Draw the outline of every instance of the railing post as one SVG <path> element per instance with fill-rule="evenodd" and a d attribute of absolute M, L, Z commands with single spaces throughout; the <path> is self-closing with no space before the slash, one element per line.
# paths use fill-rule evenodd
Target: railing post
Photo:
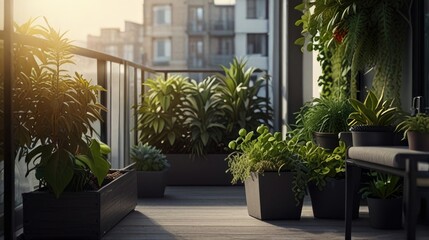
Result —
<path fill-rule="evenodd" d="M 4 113 L 2 121 L 5 130 L 1 140 L 3 141 L 4 167 L 4 215 L 4 238 L 13 240 L 16 239 L 15 226 L 15 163 L 12 127 L 13 122 L 12 111 L 12 95 L 13 83 L 12 60 L 13 55 L 12 51 L 13 19 L 13 0 L 4 0 L 4 30 L 5 34 L 3 43 L 4 45 L 4 67 L 4 87 L 3 91 L 4 103 L 3 109 Z"/>
<path fill-rule="evenodd" d="M 107 61 L 97 59 L 97 81 L 98 85 L 102 86 L 107 91 L 109 90 L 107 84 L 107 66 L 106 68 Z M 107 112 L 103 111 L 102 110 L 101 115 L 103 120 L 100 124 L 100 140 L 105 143 L 108 143 L 108 126 L 107 128 L 108 123 Z M 103 106 L 107 107 L 107 92 L 101 92 L 100 95 L 100 102 Z"/>
<path fill-rule="evenodd" d="M 129 101 L 130 103 L 129 90 L 129 79 L 128 68 L 128 64 L 126 61 L 124 64 L 124 81 L 123 85 L 124 89 L 124 96 L 123 111 L 124 117 L 123 128 L 124 128 L 122 133 L 124 141 L 122 146 L 123 148 L 123 167 L 127 166 L 130 162 L 128 156 L 129 156 L 130 144 L 130 139 L 129 135 L 130 131 L 130 106 Z"/>

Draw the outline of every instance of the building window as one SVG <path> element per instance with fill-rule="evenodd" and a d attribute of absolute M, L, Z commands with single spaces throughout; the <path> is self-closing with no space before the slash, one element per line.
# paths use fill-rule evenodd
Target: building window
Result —
<path fill-rule="evenodd" d="M 189 62 L 191 67 L 203 67 L 204 63 L 204 46 L 203 39 L 201 38 L 190 38 L 189 41 Z"/>
<path fill-rule="evenodd" d="M 167 38 L 164 38 L 160 39 L 155 39 L 154 42 L 154 62 L 169 62 L 171 58 L 171 39 Z"/>
<path fill-rule="evenodd" d="M 191 6 L 189 9 L 188 22 L 191 31 L 198 32 L 204 31 L 204 8 L 200 6 Z"/>
<path fill-rule="evenodd" d="M 247 54 L 259 54 L 265 56 L 269 55 L 268 54 L 268 43 L 267 38 L 268 40 L 268 35 L 266 34 L 247 34 Z"/>
<path fill-rule="evenodd" d="M 224 55 L 229 56 L 234 54 L 234 39 L 230 37 L 220 37 L 216 38 L 212 38 L 211 49 L 211 54 L 218 55 Z"/>
<path fill-rule="evenodd" d="M 131 44 L 126 44 L 125 46 L 124 44 L 123 53 L 123 58 L 130 61 L 134 61 L 134 46 Z"/>
<path fill-rule="evenodd" d="M 267 19 L 268 17 L 268 1 L 266 0 L 247 0 L 246 2 L 247 14 L 247 18 L 250 19 Z"/>
<path fill-rule="evenodd" d="M 169 5 L 161 5 L 159 6 L 154 6 L 153 9 L 153 19 L 154 25 L 170 25 L 171 23 L 171 6 Z"/>

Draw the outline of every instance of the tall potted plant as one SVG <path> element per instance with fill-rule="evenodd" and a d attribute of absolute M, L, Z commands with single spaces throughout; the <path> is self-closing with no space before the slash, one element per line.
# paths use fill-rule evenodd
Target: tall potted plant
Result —
<path fill-rule="evenodd" d="M 230 140 L 235 139 L 238 130 L 242 127 L 248 129 L 255 128 L 262 122 L 270 123 L 272 111 L 268 98 L 259 95 L 266 80 L 258 77 L 254 82 L 251 77 L 257 69 L 245 67 L 245 62 L 234 59 L 229 68 L 223 67 L 225 73 L 207 78 L 200 82 L 179 76 L 170 76 L 166 79 L 161 78 L 147 81 L 144 85 L 149 88 L 144 98 L 144 102 L 138 106 L 140 138 L 141 142 L 150 144 L 162 150 L 167 156 L 171 165 L 168 176 L 167 185 L 229 185 L 231 181 L 230 175 L 225 173 L 227 166 L 224 160 L 229 152 L 227 146 Z"/>
<path fill-rule="evenodd" d="M 20 26 L 16 26 L 16 33 L 42 38 L 45 43 L 44 47 L 30 46 L 20 42 L 14 45 L 16 81 L 13 91 L 14 116 L 15 120 L 13 127 L 15 135 L 18 157 L 23 158 L 27 164 L 27 175 L 34 173 L 39 183 L 39 190 L 23 194 L 24 222 L 25 239 L 46 239 L 75 238 L 98 239 L 136 206 L 136 196 L 133 183 L 135 175 L 122 171 L 109 172 L 110 164 L 107 159 L 110 148 L 95 138 L 94 122 L 103 121 L 100 112 L 106 110 L 98 101 L 98 93 L 104 89 L 97 85 L 93 85 L 81 75 L 77 73 L 71 77 L 64 65 L 73 63 L 70 42 L 64 35 L 56 31 L 46 22 L 46 27 L 39 25 L 33 26 L 35 21 L 31 20 Z M 123 202 L 122 206 L 110 202 L 113 197 Z M 114 189 L 118 189 L 131 192 L 122 196 Z M 81 218 L 75 215 L 84 212 L 90 217 Z"/>
<path fill-rule="evenodd" d="M 256 132 L 252 131 L 248 132 L 244 129 L 240 129 L 238 138 L 230 142 L 229 147 L 235 151 L 227 159 L 229 167 L 228 171 L 232 174 L 233 178 L 232 183 L 239 181 L 244 182 L 245 187 L 247 208 L 250 216 L 263 220 L 270 219 L 300 219 L 306 184 L 306 176 L 302 170 L 302 163 L 297 155 L 289 148 L 288 141 L 283 140 L 280 132 L 271 133 L 266 125 L 262 125 L 258 127 Z"/>

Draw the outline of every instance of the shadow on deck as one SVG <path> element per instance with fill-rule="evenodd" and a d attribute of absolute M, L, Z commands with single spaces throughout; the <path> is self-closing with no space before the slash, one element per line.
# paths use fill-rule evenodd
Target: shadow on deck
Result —
<path fill-rule="evenodd" d="M 156 199 L 139 199 L 137 209 L 132 212 L 106 235 L 102 240 L 141 240 L 148 239 L 152 240 L 171 239 L 265 239 L 344 239 L 344 220 L 326 220 L 313 218 L 311 203 L 307 198 L 305 202 L 301 220 L 288 220 L 264 221 L 258 220 L 248 215 L 245 201 L 244 188 L 240 185 L 230 187 L 167 187 L 165 197 Z M 359 219 L 353 221 L 353 239 L 405 239 L 405 234 L 403 230 L 382 230 L 374 229 L 369 226 L 368 211 L 366 206 L 361 206 Z M 428 226 L 419 225 L 416 239 L 429 239 L 429 233 Z"/>

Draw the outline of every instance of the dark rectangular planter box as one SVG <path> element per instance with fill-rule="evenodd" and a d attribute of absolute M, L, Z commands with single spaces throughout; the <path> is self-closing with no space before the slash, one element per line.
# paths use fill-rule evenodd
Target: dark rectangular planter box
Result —
<path fill-rule="evenodd" d="M 133 170 L 124 172 L 124 174 L 97 191 L 77 192 L 65 192 L 57 199 L 52 193 L 38 191 L 23 193 L 24 219 L 24 236 L 26 240 L 31 239 L 100 239 L 105 234 L 123 218 L 130 212 L 134 210 L 137 204 L 137 199 L 136 172 Z"/>
<path fill-rule="evenodd" d="M 301 216 L 303 201 L 297 203 L 293 190 L 293 173 L 289 172 L 280 172 L 280 176 L 278 172 L 265 172 L 263 175 L 254 173 L 245 181 L 245 190 L 248 213 L 251 216 L 263 220 L 290 219 L 299 220 Z"/>
<path fill-rule="evenodd" d="M 167 178 L 167 185 L 174 186 L 226 186 L 231 185 L 232 175 L 226 172 L 228 164 L 224 159 L 229 155 L 225 154 L 210 154 L 204 157 L 199 157 L 195 156 L 194 158 L 188 154 L 167 154 L 167 158 L 171 166 L 168 171 Z"/>

